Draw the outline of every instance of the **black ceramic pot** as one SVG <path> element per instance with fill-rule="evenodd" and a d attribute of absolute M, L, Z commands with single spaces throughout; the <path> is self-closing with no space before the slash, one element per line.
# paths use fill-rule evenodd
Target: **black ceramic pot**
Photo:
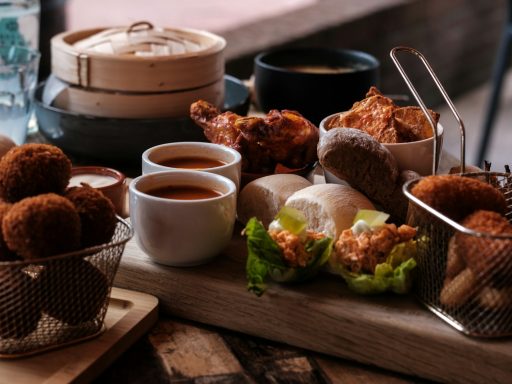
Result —
<path fill-rule="evenodd" d="M 350 109 L 354 102 L 363 99 L 371 85 L 379 86 L 379 73 L 380 63 L 375 57 L 360 51 L 340 49 L 318 48 L 297 48 L 295 49 L 282 49 L 261 53 L 255 59 L 254 67 L 256 96 L 258 104 L 263 111 L 267 112 L 271 109 L 289 109 L 296 110 L 314 123 L 318 125 L 323 118 L 334 113 Z"/>

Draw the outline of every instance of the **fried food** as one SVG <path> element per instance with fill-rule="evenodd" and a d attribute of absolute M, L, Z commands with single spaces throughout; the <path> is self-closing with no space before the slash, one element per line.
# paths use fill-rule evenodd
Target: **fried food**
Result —
<path fill-rule="evenodd" d="M 333 261 L 347 268 L 350 272 L 357 273 L 367 273 L 374 274 L 376 265 L 385 262 L 389 254 L 395 245 L 413 239 L 416 235 L 416 229 L 406 225 L 402 225 L 398 227 L 394 224 L 384 224 L 384 225 L 371 231 L 365 231 L 357 235 L 354 234 L 352 228 L 344 230 L 336 242 L 334 247 L 334 251 L 331 257 Z"/>
<path fill-rule="evenodd" d="M 467 235 L 462 232 L 456 232 L 449 242 L 445 280 L 440 299 L 444 305 L 455 307 L 462 305 L 477 294 L 480 304 L 490 309 L 494 309 L 505 303 L 509 303 L 511 299 L 507 300 L 505 292 L 512 292 L 512 286 L 510 282 L 512 278 L 512 240 L 482 237 Z M 493 235 L 506 234 L 512 235 L 512 224 L 503 216 L 495 212 L 479 210 L 466 217 L 461 223 L 466 228 Z"/>
<path fill-rule="evenodd" d="M 446 280 L 441 291 L 440 298 L 441 305 L 442 304 L 449 307 L 457 307 L 466 303 L 476 292 L 476 281 L 475 275 L 471 269 L 466 268 L 452 279 Z"/>
<path fill-rule="evenodd" d="M 67 198 L 54 194 L 43 194 L 33 197 L 25 198 L 12 206 L 2 222 L 2 232 L 9 249 L 25 259 L 35 259 L 72 251 L 77 249 L 80 244 L 80 218 L 74 206 Z"/>
<path fill-rule="evenodd" d="M 0 261 L 13 261 L 19 259 L 13 252 L 9 250 L 6 244 L 1 231 L 1 224 L 5 216 L 11 208 L 13 204 L 2 201 L 0 201 Z"/>
<path fill-rule="evenodd" d="M 81 246 L 86 247 L 110 242 L 115 230 L 117 221 L 114 207 L 111 201 L 104 196 L 102 192 L 85 184 L 81 187 L 72 187 L 67 189 L 64 196 L 72 202 L 76 209 L 80 218 L 81 228 Z"/>
<path fill-rule="evenodd" d="M 429 138 L 433 136 L 432 128 L 430 124 L 419 107 L 399 107 L 395 105 L 391 99 L 384 96 L 380 93 L 376 87 L 371 87 L 365 99 L 355 103 L 351 109 L 339 115 L 338 118 L 331 120 L 327 125 L 326 129 L 339 127 L 354 128 L 361 130 L 372 136 L 381 143 L 397 143 L 417 141 Z M 429 110 L 436 127 L 439 120 L 440 115 L 433 111 Z"/>
<path fill-rule="evenodd" d="M 454 236 L 454 241 L 459 254 L 463 257 L 468 267 L 472 269 L 477 276 L 490 277 L 500 270 L 500 272 L 507 272 L 512 279 L 512 240 L 489 238 L 465 235 L 461 232 L 457 232 Z M 460 224 L 465 227 L 478 232 L 488 233 L 493 235 L 504 234 L 512 235 L 512 225 L 504 216 L 492 211 L 479 210 L 466 217 Z"/>
<path fill-rule="evenodd" d="M 16 202 L 26 197 L 34 196 L 39 194 L 50 193 L 62 194 L 68 184 L 71 173 L 71 162 L 63 152 L 58 148 L 54 146 L 45 144 L 25 144 L 13 148 L 0 159 L 0 198 L 10 202 Z"/>
<path fill-rule="evenodd" d="M 69 325 L 76 325 L 95 319 L 103 307 L 109 291 L 108 281 L 104 273 L 86 260 L 74 258 L 65 260 L 54 260 L 47 263 L 40 277 L 41 291 L 45 294 L 42 298 L 43 306 L 43 312 Z"/>
<path fill-rule="evenodd" d="M 272 110 L 264 118 L 254 117 L 242 117 L 231 112 L 220 113 L 214 106 L 204 101 L 200 100 L 191 105 L 190 113 L 191 117 L 204 131 L 205 135 L 211 142 L 228 146 L 237 150 L 242 154 L 242 170 L 246 172 L 261 173 L 271 173 L 278 163 L 290 168 L 300 168 L 317 160 L 316 150 L 319 136 L 318 128 L 302 116 L 298 112 L 286 110 L 280 111 Z"/>
<path fill-rule="evenodd" d="M 30 334 L 37 328 L 41 315 L 41 306 L 38 297 L 38 286 L 32 278 L 19 269 L 11 268 L 5 268 L 0 270 L 0 307 L 0 338 L 7 338 L 20 339 Z"/>
<path fill-rule="evenodd" d="M 492 211 L 504 214 L 507 209 L 507 204 L 504 196 L 499 190 L 488 184 L 482 181 L 472 178 L 455 175 L 433 175 L 422 178 L 411 190 L 411 193 L 419 199 L 441 213 L 456 221 L 459 221 L 471 213 L 479 209 Z"/>

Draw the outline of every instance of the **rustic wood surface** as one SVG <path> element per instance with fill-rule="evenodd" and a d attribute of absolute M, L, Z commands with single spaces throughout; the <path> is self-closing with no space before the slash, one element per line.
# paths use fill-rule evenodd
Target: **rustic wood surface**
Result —
<path fill-rule="evenodd" d="M 0 360 L 0 383 L 10 384 L 17 383 L 29 384 L 34 383 L 65 383 L 69 382 L 80 383 L 90 382 L 152 327 L 158 319 L 158 300 L 150 295 L 117 288 L 113 288 L 110 302 L 105 321 L 106 329 L 99 337 L 64 348 L 25 358 L 9 360 Z"/>
<path fill-rule="evenodd" d="M 134 241 L 128 242 L 115 285 L 147 292 L 159 297 L 162 311 L 171 315 L 284 343 L 310 350 L 433 380 L 466 383 L 492 382 L 509 384 L 512 380 L 512 340 L 483 341 L 469 338 L 457 332 L 422 307 L 412 298 L 407 296 L 387 295 L 372 297 L 360 297 L 349 292 L 340 278 L 325 273 L 313 281 L 299 285 L 285 285 L 271 284 L 264 296 L 259 299 L 245 290 L 245 242 L 239 234 L 241 228 L 237 226 L 232 243 L 216 260 L 206 265 L 190 268 L 172 268 L 153 263 L 138 247 Z M 210 345 L 205 340 L 203 347 Z"/>

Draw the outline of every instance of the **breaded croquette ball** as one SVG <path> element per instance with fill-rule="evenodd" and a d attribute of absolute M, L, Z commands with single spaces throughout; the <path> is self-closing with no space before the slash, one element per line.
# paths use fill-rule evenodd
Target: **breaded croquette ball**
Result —
<path fill-rule="evenodd" d="M 1 230 L 1 224 L 4 217 L 11 208 L 13 204 L 2 201 L 0 201 L 0 261 L 13 261 L 19 259 L 13 252 L 9 250 L 3 238 Z"/>
<path fill-rule="evenodd" d="M 58 148 L 54 146 L 45 144 L 25 144 L 13 148 L 6 153 L 0 160 L 0 198 L 10 202 L 16 202 L 26 197 L 34 196 L 39 194 L 50 193 L 62 194 L 65 190 L 68 184 L 71 173 L 71 162 L 63 152 Z"/>
<path fill-rule="evenodd" d="M 0 270 L 0 301 L 0 338 L 13 338 L 17 339 L 25 337 L 35 330 L 41 317 L 41 309 L 42 305 L 38 295 L 39 291 L 36 281 L 19 269 L 11 268 L 4 268 Z"/>
<path fill-rule="evenodd" d="M 9 249 L 15 252 L 24 259 L 34 259 L 69 252 L 77 249 L 80 244 L 80 218 L 74 206 L 67 198 L 54 194 L 43 194 L 33 197 L 26 198 L 14 204 L 4 218 L 2 225 L 3 235 Z"/>
<path fill-rule="evenodd" d="M 40 279 L 43 307 L 43 312 L 57 319 L 70 325 L 77 325 L 84 322 L 94 320 L 101 310 L 109 293 L 109 285 L 105 274 L 89 262 L 80 258 L 72 258 L 63 260 L 50 260 L 41 274 Z"/>
<path fill-rule="evenodd" d="M 497 239 L 465 235 L 461 232 L 457 232 L 454 236 L 455 241 L 457 245 L 458 252 L 464 259 L 468 267 L 472 269 L 476 275 L 481 275 L 500 274 L 508 272 L 509 282 L 512 277 L 512 261 L 510 258 L 512 254 L 512 240 L 504 239 Z M 466 217 L 461 223 L 465 227 L 475 231 L 487 233 L 495 235 L 502 234 L 512 235 L 512 225 L 507 218 L 495 212 L 482 210 L 479 210 Z"/>
<path fill-rule="evenodd" d="M 104 194 L 100 191 L 85 184 L 81 187 L 72 187 L 67 189 L 64 196 L 70 200 L 74 205 L 80 217 L 81 225 L 81 246 L 84 247 L 106 243 L 110 241 L 114 233 L 116 225 L 116 220 L 115 209 L 111 201 L 103 195 Z"/>
<path fill-rule="evenodd" d="M 411 190 L 412 194 L 425 203 L 453 220 L 458 221 L 475 211 L 480 209 L 492 211 L 504 214 L 507 209 L 507 205 L 504 195 L 497 189 L 485 182 L 472 178 L 455 175 L 433 175 L 422 178 Z"/>

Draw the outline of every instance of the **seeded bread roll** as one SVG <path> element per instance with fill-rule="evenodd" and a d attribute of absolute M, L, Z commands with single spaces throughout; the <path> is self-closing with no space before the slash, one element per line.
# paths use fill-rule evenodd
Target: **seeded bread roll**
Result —
<path fill-rule="evenodd" d="M 398 166 L 394 157 L 387 149 L 371 136 L 359 130 L 351 128 L 336 128 L 328 131 L 320 140 L 318 147 L 319 161 L 324 168 L 338 177 L 348 181 L 350 185 L 373 199 L 380 201 L 393 193 L 399 174 Z"/>
<path fill-rule="evenodd" d="M 285 205 L 298 209 L 304 213 L 309 223 L 309 229 L 319 232 L 325 233 L 333 237 L 338 238 L 342 231 L 351 227 L 353 223 L 353 220 L 359 209 L 376 209 L 366 196 L 349 186 L 338 184 L 317 184 L 300 190 L 292 195 L 287 200 Z"/>
<path fill-rule="evenodd" d="M 300 176 L 292 174 L 274 174 L 257 179 L 247 184 L 241 191 L 238 198 L 237 211 L 237 219 L 244 224 L 252 217 L 256 217 L 267 227 L 284 204 L 288 197 L 297 191 L 312 185 L 308 180 Z"/>

